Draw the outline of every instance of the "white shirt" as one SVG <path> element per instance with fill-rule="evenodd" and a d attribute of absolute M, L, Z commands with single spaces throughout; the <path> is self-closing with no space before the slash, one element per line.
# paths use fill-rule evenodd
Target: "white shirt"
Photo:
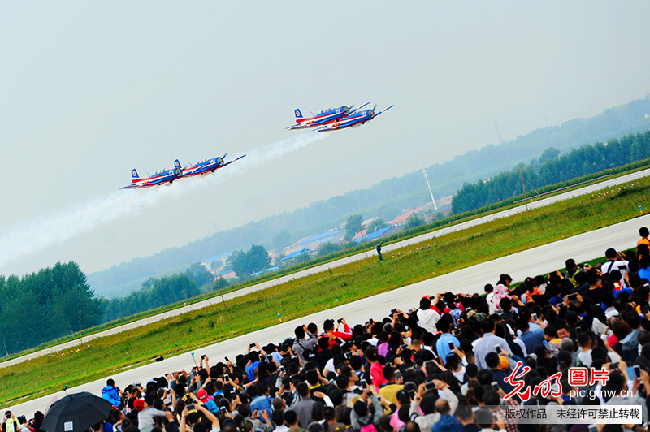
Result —
<path fill-rule="evenodd" d="M 591 356 L 591 349 L 586 350 L 588 351 L 582 351 L 578 352 L 577 357 L 581 362 L 584 366 L 589 367 L 591 366 L 592 359 Z"/>
<path fill-rule="evenodd" d="M 418 309 L 417 313 L 418 321 L 418 325 L 429 332 L 435 334 L 437 330 L 435 325 L 440 318 L 440 315 L 435 310 L 431 309 L 426 310 Z"/>
<path fill-rule="evenodd" d="M 624 288 L 626 286 L 624 278 L 629 268 L 629 261 L 608 261 L 602 264 L 600 269 L 602 274 L 606 274 L 615 269 L 621 271 L 621 277 L 620 282 Z"/>

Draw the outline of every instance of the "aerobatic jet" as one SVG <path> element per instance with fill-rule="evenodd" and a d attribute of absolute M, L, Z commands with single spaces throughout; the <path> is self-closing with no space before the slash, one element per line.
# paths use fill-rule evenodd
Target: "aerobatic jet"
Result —
<path fill-rule="evenodd" d="M 333 121 L 325 125 L 321 128 L 316 130 L 319 132 L 325 132 L 337 130 L 345 128 L 359 126 L 373 119 L 380 114 L 392 108 L 395 105 L 391 105 L 386 108 L 376 113 L 374 108 L 370 110 L 359 111 L 348 115 L 342 118 Z"/>
<path fill-rule="evenodd" d="M 233 160 L 224 163 L 224 158 L 226 157 L 226 153 L 221 157 L 217 157 L 204 160 L 197 163 L 191 166 L 183 168 L 182 173 L 182 177 L 188 177 L 198 175 L 209 174 L 214 173 L 217 169 L 222 168 L 246 156 L 245 154 Z"/>
<path fill-rule="evenodd" d="M 299 108 L 295 110 L 296 124 L 287 128 L 288 130 L 302 129 L 322 126 L 335 121 L 351 114 L 366 106 L 368 102 L 355 109 L 352 109 L 353 107 L 342 106 L 337 108 L 329 108 L 322 111 L 318 114 L 308 118 L 304 118 Z"/>
<path fill-rule="evenodd" d="M 171 184 L 173 181 L 182 176 L 182 171 L 181 164 L 177 158 L 174 163 L 174 169 L 170 170 L 165 169 L 161 171 L 157 172 L 153 175 L 145 178 L 140 178 L 135 167 L 132 171 L 132 184 L 124 187 L 125 188 L 135 188 L 157 186 L 155 185 Z"/>

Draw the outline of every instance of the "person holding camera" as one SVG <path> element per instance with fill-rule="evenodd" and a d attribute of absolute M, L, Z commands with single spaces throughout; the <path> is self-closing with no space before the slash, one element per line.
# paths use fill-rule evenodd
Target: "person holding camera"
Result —
<path fill-rule="evenodd" d="M 411 420 L 418 424 L 421 431 L 430 431 L 432 426 L 439 420 L 441 416 L 440 412 L 436 412 L 436 401 L 440 399 L 442 393 L 449 405 L 449 412 L 455 412 L 458 405 L 458 398 L 450 389 L 448 384 L 437 377 L 429 382 L 420 384 L 411 405 L 409 412 Z M 424 414 L 419 416 L 419 410 Z"/>
<path fill-rule="evenodd" d="M 352 430 L 356 431 L 360 431 L 367 426 L 378 426 L 383 413 L 383 409 L 379 398 L 374 394 L 373 394 L 371 386 L 367 386 L 363 391 L 359 399 L 354 403 L 353 408 L 350 412 L 350 419 Z"/>
<path fill-rule="evenodd" d="M 311 333 L 305 325 L 297 326 L 294 331 L 296 338 L 293 343 L 292 348 L 293 352 L 298 356 L 302 365 L 306 364 L 308 358 L 314 353 L 315 353 L 318 340 L 317 336 Z"/>
<path fill-rule="evenodd" d="M 122 393 L 119 388 L 115 386 L 115 381 L 110 377 L 106 382 L 106 386 L 102 390 L 102 398 L 110 403 L 117 408 L 119 408 L 121 403 Z"/>

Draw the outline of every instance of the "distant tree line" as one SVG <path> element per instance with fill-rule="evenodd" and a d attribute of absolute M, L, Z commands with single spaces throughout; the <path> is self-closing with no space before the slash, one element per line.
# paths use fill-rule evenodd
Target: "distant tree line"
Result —
<path fill-rule="evenodd" d="M 549 148 L 537 159 L 527 165 L 520 165 L 511 171 L 498 174 L 487 180 L 480 180 L 476 183 L 463 185 L 454 197 L 451 211 L 456 214 L 477 209 L 481 207 L 523 194 L 522 175 L 527 194 L 538 188 L 569 180 L 644 159 L 650 158 L 650 131 L 626 136 L 618 140 L 613 138 L 607 142 L 581 146 L 563 155 L 557 149 Z"/>
<path fill-rule="evenodd" d="M 50 268 L 46 268 L 22 277 L 14 275 L 7 277 L 0 275 L 0 356 L 19 352 L 59 338 L 64 337 L 103 323 L 191 298 L 213 289 L 218 284 L 213 284 L 213 277 L 204 267 L 197 263 L 183 273 L 145 281 L 142 285 L 142 289 L 122 298 L 108 299 L 98 299 L 87 283 L 86 276 L 75 262 L 59 263 Z M 222 288 L 228 285 L 223 279 L 218 286 Z"/>
<path fill-rule="evenodd" d="M 30 348 L 40 344 L 94 326 L 101 321 L 101 307 L 87 283 L 85 275 L 76 263 L 72 262 L 65 264 L 59 262 L 54 267 L 45 269 L 20 277 L 13 275 L 8 277 L 0 276 L 0 335 L 2 354 L 9 354 Z"/>
<path fill-rule="evenodd" d="M 163 277 L 155 279 L 151 278 L 144 282 L 141 289 L 124 297 L 102 300 L 102 322 L 106 322 L 165 306 L 203 294 L 213 289 L 213 276 L 200 264 L 196 263 L 183 273 Z M 227 286 L 224 281 L 220 281 L 220 288 Z"/>

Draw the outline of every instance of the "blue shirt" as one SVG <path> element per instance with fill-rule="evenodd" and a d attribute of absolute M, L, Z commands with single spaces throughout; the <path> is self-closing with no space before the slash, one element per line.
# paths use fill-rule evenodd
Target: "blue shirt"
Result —
<path fill-rule="evenodd" d="M 536 331 L 530 330 L 521 334 L 520 338 L 524 343 L 526 347 L 527 353 L 531 354 L 535 352 L 534 349 L 537 345 L 544 344 L 544 331 Z"/>
<path fill-rule="evenodd" d="M 456 337 L 449 333 L 443 333 L 440 337 L 436 342 L 435 347 L 438 354 L 443 360 L 444 364 L 446 364 L 447 356 L 452 352 L 449 348 L 449 342 L 453 343 L 455 347 L 459 347 L 460 343 Z"/>
<path fill-rule="evenodd" d="M 260 361 L 255 361 L 251 363 L 251 365 L 245 367 L 245 370 L 248 375 L 249 379 L 250 382 L 254 381 L 255 377 L 254 376 L 254 370 L 258 368 Z"/>
<path fill-rule="evenodd" d="M 272 398 L 263 395 L 261 396 L 257 396 L 251 401 L 250 406 L 251 413 L 258 409 L 258 414 L 261 418 L 261 411 L 266 410 L 269 416 L 269 418 L 272 413 Z"/>

